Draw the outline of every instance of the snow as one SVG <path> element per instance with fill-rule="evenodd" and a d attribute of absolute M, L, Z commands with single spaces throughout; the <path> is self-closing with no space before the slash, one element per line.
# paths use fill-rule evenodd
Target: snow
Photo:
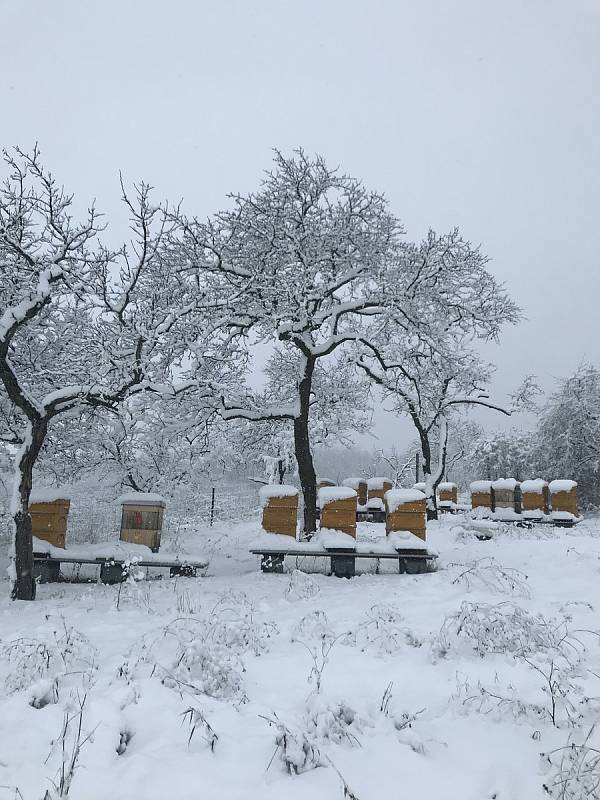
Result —
<path fill-rule="evenodd" d="M 200 561 L 207 561 L 206 554 L 195 546 L 185 553 L 173 552 L 161 545 L 161 550 L 156 554 L 148 547 L 141 544 L 126 542 L 117 539 L 113 541 L 93 544 L 80 544 L 68 547 L 64 549 L 55 547 L 44 540 L 33 537 L 33 551 L 37 553 L 44 553 L 56 558 L 61 558 L 66 556 L 70 558 L 95 559 L 115 559 L 120 561 L 134 558 L 138 558 L 147 561 L 181 560 Z"/>
<path fill-rule="evenodd" d="M 415 489 L 393 489 L 387 491 L 385 494 L 385 498 L 389 512 L 392 513 L 396 511 L 400 506 L 406 503 L 412 503 L 426 500 L 425 494 Z"/>
<path fill-rule="evenodd" d="M 318 500 L 321 508 L 330 503 L 340 500 L 352 499 L 357 497 L 357 492 L 351 488 L 343 486 L 334 486 L 330 487 L 323 487 L 318 490 Z"/>
<path fill-rule="evenodd" d="M 263 508 L 267 505 L 270 498 L 279 497 L 289 497 L 296 496 L 299 494 L 297 487 L 291 485 L 279 484 L 270 484 L 261 487 L 259 493 L 260 501 Z"/>
<path fill-rule="evenodd" d="M 361 483 L 365 483 L 365 479 L 358 477 L 350 477 L 343 480 L 342 483 L 343 486 L 351 488 L 357 491 Z"/>
<path fill-rule="evenodd" d="M 390 543 L 395 550 L 408 549 L 427 550 L 428 548 L 427 543 L 410 531 L 397 531 L 389 534 L 388 539 Z"/>
<path fill-rule="evenodd" d="M 438 485 L 438 490 L 443 491 L 451 491 L 456 488 L 457 488 L 457 484 L 450 482 L 443 482 Z"/>
<path fill-rule="evenodd" d="M 554 480 L 550 482 L 549 487 L 550 493 L 552 494 L 560 492 L 569 492 L 573 490 L 577 487 L 577 482 L 572 480 Z"/>
<path fill-rule="evenodd" d="M 377 497 L 373 498 L 369 498 L 367 504 L 367 510 L 378 510 L 380 511 L 384 510 L 384 501 L 380 498 Z"/>
<path fill-rule="evenodd" d="M 471 493 L 489 493 L 492 486 L 492 481 L 480 480 L 479 481 L 475 481 L 470 484 L 470 489 Z"/>
<path fill-rule="evenodd" d="M 32 490 L 30 497 L 30 504 L 41 503 L 51 503 L 60 500 L 70 500 L 71 495 L 69 490 L 63 487 L 57 488 L 41 488 Z"/>
<path fill-rule="evenodd" d="M 355 549 L 356 545 L 356 539 L 352 536 L 344 532 L 327 528 L 321 528 L 312 539 L 311 543 L 314 547 L 328 549 L 334 548 L 347 549 Z"/>
<path fill-rule="evenodd" d="M 505 490 L 514 491 L 517 486 L 519 486 L 519 482 L 513 478 L 505 478 L 493 481 L 492 486 L 495 491 Z"/>
<path fill-rule="evenodd" d="M 135 492 L 120 495 L 116 502 L 121 505 L 127 504 L 138 505 L 158 505 L 164 507 L 166 506 L 166 500 L 159 494 Z"/>
<path fill-rule="evenodd" d="M 424 493 L 426 492 L 426 488 L 427 486 L 426 482 L 418 482 L 413 485 L 413 489 L 420 491 Z"/>
<path fill-rule="evenodd" d="M 392 485 L 393 483 L 389 478 L 385 477 L 372 477 L 367 480 L 367 485 L 369 490 L 382 490 L 386 483 Z"/>
<path fill-rule="evenodd" d="M 348 581 L 327 576 L 327 559 L 287 558 L 285 575 L 263 575 L 247 545 L 258 530 L 258 520 L 190 529 L 179 542 L 189 550 L 200 540 L 212 563 L 205 578 L 142 581 L 134 585 L 40 584 L 36 603 L 8 601 L 8 580 L 0 581 L 0 686 L 0 740 L 2 744 L 0 786 L 17 787 L 25 799 L 43 797 L 61 764 L 60 734 L 65 712 L 77 709 L 77 694 L 87 699 L 81 729 L 94 735 L 82 748 L 69 797 L 94 800 L 139 798 L 193 800 L 200 795 L 231 800 L 333 800 L 344 795 L 339 773 L 359 800 L 412 796 L 425 800 L 540 800 L 554 771 L 540 768 L 540 754 L 585 738 L 597 716 L 597 698 L 600 651 L 588 630 L 598 628 L 600 519 L 587 519 L 571 530 L 544 525 L 530 531 L 499 524 L 489 542 L 455 533 L 459 515 L 428 523 L 428 546 L 440 553 L 439 571 L 424 575 L 398 575 L 397 559 L 376 561 L 357 559 L 357 577 Z M 566 686 L 583 718 L 569 726 L 561 700 L 557 728 L 548 717 L 549 703 L 543 675 L 551 656 L 547 649 L 525 659 L 498 642 L 496 633 L 480 643 L 448 627 L 450 619 L 475 607 L 480 616 L 493 609 L 496 621 L 513 620 L 512 608 L 534 625 L 538 615 L 579 632 L 587 647 Z M 277 720 L 296 736 L 303 731 L 321 756 L 322 766 L 292 776 L 285 771 L 276 742 L 279 730 L 267 720 Z M 376 547 L 390 546 L 382 525 L 359 523 L 359 539 Z M 317 694 L 314 661 L 330 643 Z M 218 736 L 213 751 L 199 712 Z M 498 578 L 497 569 L 517 571 L 520 581 Z M 196 710 L 196 728 L 191 740 L 187 709 Z M 482 690 L 508 699 L 500 705 Z M 600 746 L 597 729 L 589 743 Z"/>
<path fill-rule="evenodd" d="M 544 480 L 539 478 L 537 479 L 526 480 L 521 483 L 521 489 L 523 493 L 538 494 L 543 494 L 544 488 L 548 486 L 548 482 Z"/>

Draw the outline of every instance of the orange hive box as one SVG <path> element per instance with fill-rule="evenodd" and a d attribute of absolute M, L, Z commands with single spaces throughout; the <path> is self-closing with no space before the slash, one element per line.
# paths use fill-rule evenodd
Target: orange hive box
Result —
<path fill-rule="evenodd" d="M 447 482 L 445 483 L 440 483 L 438 487 L 439 499 L 440 504 L 452 504 L 456 505 L 458 501 L 458 486 L 454 483 Z"/>
<path fill-rule="evenodd" d="M 344 480 L 342 486 L 354 489 L 357 493 L 358 497 L 357 501 L 359 506 L 366 506 L 368 498 L 368 489 L 367 482 L 365 479 L 358 477 L 351 477 Z"/>
<path fill-rule="evenodd" d="M 292 485 L 274 484 L 261 487 L 260 496 L 262 511 L 262 529 L 268 533 L 274 533 L 296 537 L 298 504 L 298 489 Z"/>
<path fill-rule="evenodd" d="M 525 517 L 532 518 L 539 518 L 549 513 L 549 491 L 548 484 L 544 479 L 536 479 L 523 481 L 521 484 L 521 492 L 522 510 Z"/>
<path fill-rule="evenodd" d="M 385 495 L 386 517 L 386 534 L 398 531 L 409 531 L 423 540 L 426 541 L 426 496 L 417 489 L 395 489 L 387 491 Z"/>
<path fill-rule="evenodd" d="M 341 531 L 356 538 L 356 532 L 357 492 L 349 487 L 336 487 L 324 487 L 319 490 L 318 498 L 321 511 L 320 518 L 320 524 L 321 528 L 331 529 Z"/>
<path fill-rule="evenodd" d="M 58 548 L 65 549 L 68 514 L 70 509 L 70 501 L 61 490 L 48 490 L 32 491 L 30 498 L 29 511 L 32 523 L 32 536 L 45 541 Z"/>
<path fill-rule="evenodd" d="M 367 503 L 370 508 L 384 508 L 384 497 L 386 492 L 392 489 L 392 482 L 389 478 L 383 477 L 373 477 L 368 479 L 367 483 L 368 491 L 368 499 Z"/>
<path fill-rule="evenodd" d="M 122 511 L 120 535 L 120 540 L 131 543 L 145 545 L 155 552 L 159 551 L 164 512 L 167 503 L 160 495 L 148 493 L 134 492 L 122 496 L 117 500 L 122 506 Z"/>
<path fill-rule="evenodd" d="M 571 514 L 576 517 L 579 515 L 577 497 L 577 482 L 570 480 L 555 480 L 549 483 L 549 489 L 551 500 L 552 512 Z"/>
<path fill-rule="evenodd" d="M 470 484 L 471 500 L 472 509 L 479 508 L 484 508 L 493 510 L 494 506 L 492 483 L 491 481 L 476 481 Z"/>

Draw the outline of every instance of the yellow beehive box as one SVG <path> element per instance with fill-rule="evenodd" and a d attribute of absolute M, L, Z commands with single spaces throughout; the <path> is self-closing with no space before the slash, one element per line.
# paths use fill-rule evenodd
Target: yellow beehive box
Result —
<path fill-rule="evenodd" d="M 540 518 L 549 513 L 549 489 L 548 484 L 544 479 L 539 479 L 526 480 L 521 483 L 521 491 L 522 513 L 529 518 Z"/>
<path fill-rule="evenodd" d="M 296 537 L 298 505 L 298 490 L 295 486 L 280 484 L 273 484 L 261 487 L 260 496 L 262 511 L 262 527 L 265 532 L 279 534 Z"/>
<path fill-rule="evenodd" d="M 166 502 L 160 495 L 149 493 L 133 492 L 119 498 L 122 509 L 120 540 L 131 543 L 145 545 L 155 552 L 159 551 L 164 513 Z"/>
<path fill-rule="evenodd" d="M 366 506 L 368 499 L 368 489 L 367 482 L 365 479 L 358 477 L 351 477 L 344 480 L 341 484 L 345 487 L 351 488 L 357 492 L 357 502 L 359 506 Z"/>
<path fill-rule="evenodd" d="M 384 497 L 386 492 L 392 489 L 392 482 L 389 478 L 383 477 L 373 477 L 368 479 L 367 483 L 368 493 L 368 497 L 367 504 L 370 509 L 379 509 L 383 510 L 385 506 L 384 501 Z"/>
<path fill-rule="evenodd" d="M 493 510 L 494 506 L 493 490 L 491 481 L 476 481 L 470 484 L 471 500 L 472 509 L 483 508 Z"/>
<path fill-rule="evenodd" d="M 45 489 L 31 492 L 29 508 L 32 525 L 32 535 L 37 538 L 43 540 L 56 547 L 65 549 L 68 516 L 70 508 L 70 501 L 63 490 Z"/>
<path fill-rule="evenodd" d="M 440 504 L 452 504 L 456 505 L 458 501 L 458 488 L 455 483 L 447 482 L 438 484 L 438 495 Z"/>
<path fill-rule="evenodd" d="M 331 529 L 343 532 L 355 538 L 356 532 L 357 491 L 349 487 L 322 487 L 319 491 L 318 499 L 321 511 L 320 518 L 320 528 L 325 529 Z"/>
<path fill-rule="evenodd" d="M 409 531 L 423 540 L 426 541 L 426 496 L 417 489 L 393 489 L 386 492 L 385 496 L 386 518 L 386 533 L 388 534 L 400 531 Z"/>
<path fill-rule="evenodd" d="M 577 496 L 577 482 L 570 480 L 555 480 L 549 483 L 549 490 L 553 515 L 564 514 L 569 514 L 578 518 L 579 514 Z"/>

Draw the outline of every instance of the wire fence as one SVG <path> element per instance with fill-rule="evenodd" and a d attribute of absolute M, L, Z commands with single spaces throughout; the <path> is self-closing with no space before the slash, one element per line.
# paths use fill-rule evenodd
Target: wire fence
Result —
<path fill-rule="evenodd" d="M 194 487 L 178 487 L 167 500 L 167 506 L 163 527 L 163 534 L 168 536 L 172 532 L 195 526 L 200 529 L 211 525 L 229 521 L 234 522 L 252 518 L 259 519 L 258 484 L 247 481 L 221 480 Z M 117 500 L 122 491 L 96 482 L 96 484 L 72 487 L 70 491 L 71 503 L 68 520 L 67 542 L 72 544 L 95 543 L 112 540 L 119 537 L 121 514 L 121 508 Z M 11 523 L 8 511 L 8 492 L 0 486 L 0 543 L 7 546 L 11 535 Z"/>

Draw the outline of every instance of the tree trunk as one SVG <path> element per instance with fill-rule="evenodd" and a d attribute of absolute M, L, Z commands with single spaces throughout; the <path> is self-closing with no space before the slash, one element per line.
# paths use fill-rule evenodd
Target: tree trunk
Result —
<path fill-rule="evenodd" d="M 36 586 L 33 574 L 32 528 L 29 504 L 32 487 L 33 469 L 45 439 L 47 430 L 47 420 L 40 419 L 28 426 L 24 442 L 16 458 L 12 508 L 14 531 L 14 565 L 13 584 L 11 594 L 12 599 L 25 600 L 35 600 Z"/>
<path fill-rule="evenodd" d="M 310 445 L 309 426 L 310 394 L 315 363 L 314 359 L 306 357 L 305 368 L 299 387 L 300 414 L 294 421 L 294 435 L 295 453 L 304 501 L 304 535 L 309 537 L 316 532 L 317 526 L 316 506 L 317 502 L 316 489 L 316 478 Z"/>
<path fill-rule="evenodd" d="M 426 485 L 426 498 L 427 520 L 438 520 L 438 515 L 436 489 L 432 478 L 431 455 L 431 447 L 427 433 L 424 429 L 419 429 L 422 455 L 422 462 L 421 466 L 423 474 L 423 478 Z"/>

